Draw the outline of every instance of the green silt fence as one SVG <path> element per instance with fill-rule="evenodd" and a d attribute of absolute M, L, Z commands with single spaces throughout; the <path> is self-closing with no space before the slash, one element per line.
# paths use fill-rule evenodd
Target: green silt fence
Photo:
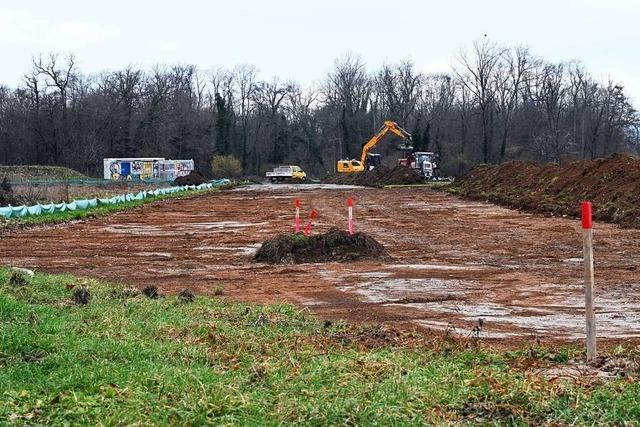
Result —
<path fill-rule="evenodd" d="M 68 211 L 83 210 L 103 205 L 112 205 L 137 200 L 143 200 L 147 197 L 214 188 L 229 184 L 230 181 L 226 179 L 221 179 L 195 186 L 196 185 L 178 186 L 158 189 L 151 191 L 141 191 L 136 194 L 130 193 L 115 196 L 108 198 L 104 198 L 84 199 L 74 200 L 68 203 L 48 204 L 38 204 L 31 206 L 16 206 L 0 207 L 0 216 L 8 219 L 21 217 L 42 215 Z"/>

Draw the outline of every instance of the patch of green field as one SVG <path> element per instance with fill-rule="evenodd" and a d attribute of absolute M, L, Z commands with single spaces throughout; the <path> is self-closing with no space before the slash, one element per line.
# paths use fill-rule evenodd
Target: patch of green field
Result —
<path fill-rule="evenodd" d="M 56 166 L 30 165 L 22 165 L 18 166 L 0 166 L 0 179 L 6 176 L 8 180 L 12 181 L 15 180 L 21 181 L 34 180 L 45 180 L 49 179 L 53 180 L 74 179 L 86 179 L 88 177 L 72 169 Z"/>
<path fill-rule="evenodd" d="M 312 425 L 414 425 L 426 423 L 517 424 L 621 424 L 640 420 L 640 386 L 630 378 L 589 383 L 545 380 L 531 366 L 562 363 L 578 354 L 576 349 L 530 348 L 520 352 L 500 352 L 443 339 L 428 339 L 415 335 L 397 335 L 379 327 L 350 327 L 343 324 L 324 325 L 307 313 L 289 305 L 254 306 L 228 302 L 221 298 L 198 297 L 190 303 L 172 295 L 153 299 L 127 291 L 120 286 L 67 276 L 38 274 L 26 284 L 10 284 L 8 271 L 0 268 L 0 423 L 55 425 L 197 425 L 208 423 L 227 425 L 274 425 L 284 423 Z M 80 286 L 89 290 L 91 297 L 87 305 L 75 305 L 71 297 Z"/>

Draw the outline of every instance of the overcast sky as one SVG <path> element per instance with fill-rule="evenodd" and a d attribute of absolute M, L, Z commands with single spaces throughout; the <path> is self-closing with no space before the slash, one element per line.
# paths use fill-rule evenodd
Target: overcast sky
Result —
<path fill-rule="evenodd" d="M 50 51 L 75 53 L 82 72 L 91 73 L 106 69 L 118 69 L 131 64 L 148 68 L 156 64 L 185 63 L 204 69 L 247 63 L 256 65 L 264 79 L 274 75 L 308 84 L 322 79 L 336 58 L 347 52 L 358 52 L 372 69 L 384 62 L 411 59 L 422 71 L 448 71 L 460 51 L 485 34 L 498 43 L 508 45 L 525 44 L 537 55 L 551 61 L 580 59 L 597 78 L 611 78 L 623 84 L 638 106 L 640 99 L 640 0 L 440 0 L 436 1 L 376 0 L 357 1 L 339 0 L 255 0 L 89 1 L 68 1 L 0 0 L 0 82 L 14 87 L 29 69 L 32 56 Z"/>

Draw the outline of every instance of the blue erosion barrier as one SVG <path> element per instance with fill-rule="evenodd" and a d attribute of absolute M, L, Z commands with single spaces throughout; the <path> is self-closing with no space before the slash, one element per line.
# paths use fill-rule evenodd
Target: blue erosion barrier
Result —
<path fill-rule="evenodd" d="M 15 218 L 48 214 L 67 211 L 84 210 L 102 205 L 112 205 L 137 200 L 142 200 L 148 197 L 198 190 L 210 189 L 229 184 L 230 181 L 226 179 L 221 179 L 197 185 L 178 186 L 158 189 L 150 191 L 141 191 L 136 194 L 129 193 L 106 198 L 82 199 L 72 201 L 68 203 L 48 204 L 38 204 L 30 206 L 16 206 L 0 207 L 0 216 L 7 218 Z"/>

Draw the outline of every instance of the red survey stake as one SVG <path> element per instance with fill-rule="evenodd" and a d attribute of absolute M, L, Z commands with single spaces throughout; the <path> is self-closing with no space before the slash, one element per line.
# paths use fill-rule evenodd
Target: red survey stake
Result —
<path fill-rule="evenodd" d="M 349 234 L 353 235 L 354 234 L 353 213 L 353 199 L 354 198 L 350 197 L 347 199 L 348 213 L 348 228 Z"/>
<path fill-rule="evenodd" d="M 318 213 L 316 209 L 315 208 L 310 211 L 309 216 L 309 222 L 305 225 L 304 230 L 304 234 L 308 236 L 309 235 L 311 234 L 313 227 L 313 220 L 314 220 L 318 217 Z"/>
<path fill-rule="evenodd" d="M 587 201 L 583 201 L 581 204 L 581 210 L 582 228 L 586 230 L 587 229 L 591 229 L 593 224 L 592 219 L 592 206 L 591 202 Z"/>

